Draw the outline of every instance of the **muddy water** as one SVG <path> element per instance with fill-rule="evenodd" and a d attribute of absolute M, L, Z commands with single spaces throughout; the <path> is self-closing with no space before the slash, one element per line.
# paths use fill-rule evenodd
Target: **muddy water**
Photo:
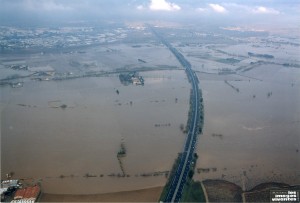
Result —
<path fill-rule="evenodd" d="M 25 83 L 23 88 L 14 89 L 7 87 L 1 89 L 1 157 L 1 174 L 3 178 L 7 172 L 15 172 L 14 178 L 33 178 L 33 181 L 41 181 L 44 192 L 51 193 L 86 194 L 91 193 L 101 193 L 130 190 L 164 185 L 167 179 L 163 176 L 141 177 L 140 174 L 153 172 L 170 170 L 177 153 L 181 151 L 185 137 L 180 130 L 179 126 L 186 123 L 189 99 L 189 85 L 185 77 L 184 71 L 159 71 L 141 73 L 145 78 L 145 86 L 122 86 L 117 76 L 98 78 L 87 78 L 58 82 L 31 82 Z M 127 151 L 127 155 L 123 160 L 125 171 L 131 176 L 126 178 L 108 177 L 110 173 L 122 173 L 116 156 L 123 138 Z M 66 103 L 67 108 L 54 108 Z M 83 177 L 87 173 L 98 177 Z M 171 126 L 163 126 L 169 122 Z M 162 127 L 154 127 L 158 123 Z M 100 178 L 100 173 L 105 176 Z M 179 99 L 175 103 L 175 98 Z M 63 178 L 59 178 L 62 174 Z"/>
<path fill-rule="evenodd" d="M 204 172 L 196 173 L 196 179 L 201 180 L 211 178 L 223 179 L 234 182 L 247 189 L 251 188 L 255 185 L 265 181 L 273 181 L 284 182 L 290 184 L 300 184 L 300 135 L 300 69 L 288 69 L 277 66 L 262 66 L 246 73 L 248 76 L 261 78 L 263 81 L 252 80 L 236 81 L 229 82 L 240 90 L 237 92 L 222 81 L 202 80 L 201 87 L 203 92 L 205 113 L 204 132 L 200 137 L 197 149 L 199 156 L 197 168 L 210 168 L 210 172 Z M 269 91 L 273 94 L 268 96 Z M 216 168 L 214 172 L 212 168 Z"/>
<path fill-rule="evenodd" d="M 141 73 L 145 78 L 146 86 L 122 86 L 117 77 L 79 79 L 59 82 L 33 82 L 25 83 L 23 88 L 17 89 L 6 87 L 1 89 L 1 176 L 13 171 L 16 178 L 33 178 L 33 181 L 41 181 L 44 192 L 77 194 L 102 193 L 137 189 L 164 185 L 167 179 L 163 176 L 141 177 L 142 173 L 170 170 L 177 153 L 181 151 L 186 137 L 180 132 L 179 126 L 186 123 L 190 88 L 183 71 L 158 71 L 154 72 Z M 212 75 L 206 80 L 204 75 L 198 75 L 201 80 L 200 87 L 203 91 L 205 115 L 204 133 L 200 136 L 197 150 L 199 157 L 197 168 L 210 168 L 210 172 L 196 174 L 195 178 L 199 180 L 214 178 L 229 180 L 249 189 L 254 185 L 266 181 L 276 181 L 295 184 L 300 182 L 300 155 L 300 116 L 300 76 L 299 69 L 288 69 L 275 65 L 258 67 L 244 74 L 249 77 L 260 79 L 254 80 L 240 76 L 232 76 L 243 81 L 229 81 L 241 91 L 237 92 L 218 78 L 216 81 Z M 128 154 L 123 160 L 125 171 L 131 177 L 121 178 L 106 176 L 112 173 L 122 173 L 116 155 L 123 138 Z M 67 109 L 54 108 L 66 103 Z M 98 177 L 84 178 L 87 173 Z M 155 127 L 158 123 L 162 127 Z M 273 94 L 268 97 L 269 91 Z M 100 173 L 105 176 L 100 178 Z M 178 98 L 177 104 L 174 98 Z M 222 136 L 211 136 L 217 134 Z"/>

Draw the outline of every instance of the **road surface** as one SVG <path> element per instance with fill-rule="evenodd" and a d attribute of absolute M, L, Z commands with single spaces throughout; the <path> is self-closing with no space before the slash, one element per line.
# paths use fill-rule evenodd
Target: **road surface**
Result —
<path fill-rule="evenodd" d="M 193 159 L 195 147 L 197 139 L 197 136 L 202 129 L 202 126 L 198 126 L 203 122 L 200 119 L 201 110 L 202 95 L 200 93 L 198 85 L 199 82 L 197 77 L 191 67 L 191 64 L 186 60 L 182 54 L 169 43 L 164 39 L 151 27 L 152 32 L 160 39 L 163 44 L 169 48 L 169 49 L 174 55 L 180 63 L 185 69 L 187 76 L 192 87 L 191 98 L 191 105 L 190 109 L 191 113 L 188 125 L 189 125 L 189 129 L 188 134 L 182 155 L 178 166 L 172 180 L 171 179 L 171 184 L 168 193 L 166 197 L 165 202 L 179 202 L 181 198 L 182 194 L 191 166 Z"/>

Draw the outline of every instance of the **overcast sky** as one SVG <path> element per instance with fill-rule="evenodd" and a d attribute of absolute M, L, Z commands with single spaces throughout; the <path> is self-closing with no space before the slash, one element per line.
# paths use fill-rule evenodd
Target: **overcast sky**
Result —
<path fill-rule="evenodd" d="M 217 0 L 0 0 L 0 24 L 6 24 L 11 22 L 18 23 L 22 23 L 40 21 L 55 21 L 60 22 L 84 20 L 89 20 L 114 19 L 124 20 L 128 19 L 132 20 L 161 19 L 172 19 L 177 20 L 186 18 L 198 20 L 242 20 L 281 21 L 293 23 L 299 22 L 300 4 L 300 0 L 231 0 L 227 1 Z"/>

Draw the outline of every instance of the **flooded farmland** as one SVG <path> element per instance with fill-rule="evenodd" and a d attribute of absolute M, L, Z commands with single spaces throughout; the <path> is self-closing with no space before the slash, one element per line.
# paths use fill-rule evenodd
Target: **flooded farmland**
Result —
<path fill-rule="evenodd" d="M 83 48 L 67 48 L 62 51 L 52 50 L 43 52 L 31 53 L 0 54 L 1 90 L 1 177 L 10 175 L 27 183 L 41 185 L 43 192 L 53 194 L 97 194 L 153 188 L 161 188 L 167 182 L 174 161 L 182 150 L 187 137 L 184 133 L 188 118 L 191 85 L 183 68 L 171 51 L 156 39 L 147 28 L 131 30 L 131 28 L 113 30 L 123 38 L 125 33 L 138 35 L 125 38 L 126 42 L 87 46 Z M 241 186 L 244 191 L 264 182 L 282 182 L 293 185 L 300 182 L 300 136 L 300 91 L 299 46 L 276 38 L 268 37 L 273 42 L 266 42 L 264 37 L 243 38 L 217 35 L 209 32 L 200 34 L 196 30 L 155 27 L 191 64 L 192 69 L 199 78 L 199 87 L 202 91 L 204 108 L 204 125 L 202 134 L 198 136 L 196 151 L 199 156 L 195 170 L 194 180 L 219 179 L 229 181 Z M 104 38 L 110 38 L 114 34 L 108 33 Z M 180 35 L 175 38 L 174 31 L 178 31 Z"/>
<path fill-rule="evenodd" d="M 205 111 L 205 121 L 203 134 L 200 135 L 197 152 L 199 156 L 197 167 L 200 168 L 196 176 L 198 180 L 209 179 L 221 179 L 230 181 L 235 183 L 246 189 L 250 189 L 256 185 L 263 182 L 284 182 L 292 185 L 299 183 L 300 177 L 299 171 L 300 125 L 300 85 L 300 70 L 276 66 L 262 66 L 244 74 L 249 76 L 262 78 L 262 81 L 254 80 L 234 80 L 229 83 L 240 90 L 238 92 L 223 81 L 216 79 L 205 80 L 205 76 L 198 75 L 202 80 L 201 85 L 203 92 Z M 209 171 L 200 170 L 210 168 Z"/>
<path fill-rule="evenodd" d="M 33 181 L 41 181 L 44 192 L 51 193 L 77 194 L 88 193 L 102 193 L 137 189 L 164 185 L 167 179 L 165 175 L 146 177 L 140 176 L 148 173 L 161 172 L 170 170 L 174 160 L 181 149 L 185 136 L 180 130 L 179 126 L 187 121 L 189 86 L 183 71 L 165 71 L 145 72 L 141 74 L 145 79 L 145 86 L 123 86 L 117 77 L 110 77 L 81 79 L 59 82 L 50 81 L 45 83 L 29 82 L 22 89 L 2 88 L 2 112 L 1 116 L 2 128 L 2 176 L 10 172 L 14 172 L 16 178 L 33 178 Z M 111 174 L 122 174 L 116 156 L 123 138 L 127 151 L 127 155 L 123 161 L 125 172 L 131 177 L 107 177 Z M 59 108 L 52 108 L 56 103 L 68 105 L 65 109 Z M 83 177 L 87 174 L 98 177 Z"/>

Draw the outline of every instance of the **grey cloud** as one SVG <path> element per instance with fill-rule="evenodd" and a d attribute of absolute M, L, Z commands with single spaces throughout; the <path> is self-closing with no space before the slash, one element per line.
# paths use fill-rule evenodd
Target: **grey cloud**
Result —
<path fill-rule="evenodd" d="M 162 19 L 166 17 L 170 19 L 195 18 L 195 19 L 205 17 L 209 19 L 209 17 L 219 16 L 220 20 L 225 20 L 225 18 L 229 18 L 233 19 L 238 17 L 253 18 L 262 14 L 267 15 L 290 16 L 299 17 L 299 0 L 246 0 L 242 1 L 238 0 L 231 0 L 227 1 L 221 0 L 203 0 L 199 1 L 191 0 L 124 0 L 0 0 L 0 23 L 2 24 L 10 21 L 21 22 L 25 21 L 28 22 L 47 20 L 56 21 L 81 20 L 94 20 L 108 18 L 124 19 L 128 18 L 133 19 L 144 19 L 151 18 Z M 174 10 L 177 12 L 167 12 L 157 9 L 148 9 L 152 2 L 168 2 L 165 4 L 165 10 Z M 222 14 L 222 12 L 227 14 L 223 15 L 217 14 L 218 11 Z"/>

